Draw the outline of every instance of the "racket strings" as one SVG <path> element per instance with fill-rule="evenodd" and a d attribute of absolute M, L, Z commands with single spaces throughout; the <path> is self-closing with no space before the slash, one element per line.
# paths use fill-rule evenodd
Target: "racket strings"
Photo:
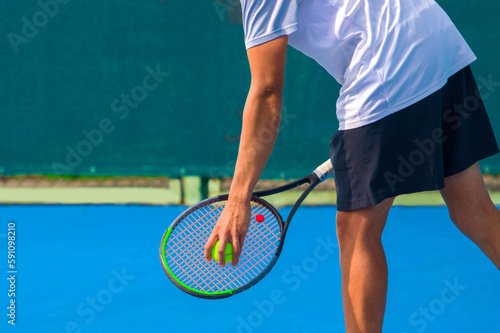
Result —
<path fill-rule="evenodd" d="M 183 284 L 197 291 L 207 293 L 214 293 L 237 289 L 247 284 L 256 278 L 267 266 L 272 260 L 279 245 L 281 233 L 280 224 L 270 209 L 258 202 L 252 201 L 251 208 L 251 222 L 240 257 L 239 264 L 235 267 L 228 265 L 221 267 L 213 260 L 209 263 L 204 257 L 204 246 L 225 206 L 225 201 L 219 201 L 197 208 L 181 220 L 173 230 L 165 246 L 165 261 L 176 278 Z M 255 215 L 264 215 L 264 221 L 260 223 L 255 221 Z"/>
<path fill-rule="evenodd" d="M 238 274 L 238 278 L 245 283 L 249 282 L 253 277 L 258 275 L 258 274 L 264 267 L 257 265 L 261 269 L 257 271 L 254 269 L 258 267 L 247 268 L 245 271 Z M 231 288 L 232 287 L 237 287 L 233 282 L 232 276 L 228 274 L 224 274 L 224 271 L 219 277 L 219 284 L 223 285 L 227 285 Z M 215 287 L 218 285 L 211 283 L 209 287 L 209 291 L 213 292 Z M 218 277 L 213 276 L 213 274 L 209 274 L 208 277 L 210 280 L 214 280 Z M 262 238 L 261 235 L 256 235 L 257 239 Z M 255 255 L 255 250 L 251 253 Z M 253 235 L 249 234 L 250 238 Z M 199 266 L 195 268 L 200 268 Z"/>
<path fill-rule="evenodd" d="M 246 283 L 250 282 L 252 278 L 256 276 L 265 269 L 261 262 L 256 261 L 254 266 L 249 266 L 245 267 L 245 271 L 241 272 L 235 272 L 235 276 Z M 249 251 L 245 253 L 248 257 L 255 257 L 259 256 L 262 252 L 266 252 L 270 250 L 273 244 L 267 244 L 265 248 L 260 251 L 255 251 L 256 247 L 257 246 L 249 247 Z M 260 233 L 256 235 L 248 235 L 258 240 L 266 236 L 260 230 L 256 231 Z M 230 282 L 225 280 L 230 276 L 226 276 L 223 280 L 223 282 Z M 255 244 L 260 245 L 261 244 Z"/>
<path fill-rule="evenodd" d="M 199 271 L 198 264 L 194 263 L 195 266 L 189 266 L 194 264 L 187 260 L 190 253 L 185 253 L 182 255 L 170 256 L 167 254 L 167 258 L 171 257 L 173 266 L 173 268 L 177 268 L 177 275 L 179 279 L 185 280 L 193 283 L 195 288 L 202 288 L 198 282 L 198 281 L 202 280 L 201 276 L 197 273 Z M 178 242 L 177 247 L 172 242 L 171 254 L 179 254 L 183 249 L 179 246 L 183 243 L 188 247 L 196 247 L 198 241 L 194 238 L 190 238 L 188 234 L 182 235 L 188 230 L 190 230 L 192 225 L 186 224 L 182 225 L 183 229 L 176 241 Z M 197 275 L 198 279 L 194 278 L 194 275 Z M 169 251 L 167 247 L 166 252 L 168 253 Z"/>
<path fill-rule="evenodd" d="M 195 249 L 205 245 L 203 240 L 198 237 L 192 237 L 192 234 L 198 232 L 202 234 L 208 232 L 206 225 L 201 225 L 199 230 L 194 229 L 198 220 L 202 220 L 206 218 L 210 211 L 201 216 L 196 211 L 192 214 L 185 217 L 190 222 L 181 226 L 185 227 L 181 234 L 184 234 L 185 231 L 190 231 L 191 234 L 187 234 L 179 238 L 179 245 L 185 244 L 188 249 Z M 203 281 L 203 277 L 201 275 L 203 262 L 198 260 L 199 261 L 192 262 L 188 261 L 189 257 L 196 254 L 191 252 L 186 252 L 181 256 L 177 256 L 180 260 L 180 266 L 179 266 L 184 274 L 183 277 L 187 279 L 186 281 L 191 282 L 198 288 L 202 290 L 203 287 L 198 284 L 199 281 Z M 183 247 L 178 247 L 177 250 L 182 251 Z M 213 210 L 218 211 L 218 208 Z M 220 213 L 223 211 L 220 208 Z"/>
<path fill-rule="evenodd" d="M 196 266 L 191 267 L 196 276 L 189 276 L 189 272 L 187 272 L 184 268 L 180 267 L 184 274 L 177 277 L 181 278 L 185 278 L 186 277 L 188 278 L 186 282 L 190 282 L 190 281 L 194 282 L 195 286 L 201 289 L 202 288 L 197 282 L 201 277 L 199 273 L 195 273 L 201 271 L 202 266 L 201 268 L 202 262 L 197 261 L 199 262 L 195 263 Z M 189 241 L 187 245 L 190 246 L 194 246 L 199 245 L 200 241 L 196 242 Z M 187 257 L 181 257 L 181 264 L 185 264 L 187 265 L 189 264 L 186 260 L 182 260 L 186 258 Z M 209 288 L 212 284 L 212 288 L 210 288 L 210 292 L 213 288 L 214 287 L 212 283 L 209 283 Z M 180 239 L 182 240 L 180 241 L 187 241 L 185 237 Z M 225 276 L 221 276 L 220 279 L 224 281 Z M 190 228 L 187 228 L 183 230 L 183 234 L 186 230 L 190 230 Z M 209 279 L 210 277 L 210 273 L 208 277 Z M 194 214 L 192 215 L 196 215 L 198 214 Z M 204 214 L 207 215 L 209 214 Z"/>
<path fill-rule="evenodd" d="M 254 266 L 249 267 L 243 272 L 239 275 L 239 276 L 243 278 L 243 276 L 257 276 L 260 272 L 264 270 L 268 263 L 268 261 L 264 267 L 263 263 L 256 261 L 258 262 L 255 262 Z M 259 246 L 265 245 L 264 246 L 263 250 L 259 251 L 255 251 L 255 246 L 249 249 L 247 255 L 251 257 L 260 255 L 261 252 L 267 252 L 275 249 L 273 243 L 270 243 L 266 245 L 265 243 L 259 242 L 259 244 L 255 244 Z M 256 238 L 259 239 L 258 235 Z"/>

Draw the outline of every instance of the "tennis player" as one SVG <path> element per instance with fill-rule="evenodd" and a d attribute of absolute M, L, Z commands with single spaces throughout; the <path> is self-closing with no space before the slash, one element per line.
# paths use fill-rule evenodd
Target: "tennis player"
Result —
<path fill-rule="evenodd" d="M 469 64 L 477 59 L 445 12 L 432 0 L 241 0 L 246 44 L 252 79 L 244 111 L 240 147 L 228 202 L 205 247 L 207 259 L 215 240 L 220 239 L 222 252 L 227 242 L 232 242 L 234 252 L 232 265 L 236 265 L 250 221 L 250 196 L 273 149 L 280 122 L 287 44 L 315 60 L 342 85 L 336 107 L 339 129 L 333 136 L 330 145 L 338 198 L 337 231 L 340 250 L 344 312 L 347 332 L 382 332 L 387 290 L 387 266 L 381 237 L 391 205 L 397 195 L 439 189 L 449 209 L 451 220 L 468 237 L 500 268 L 500 212 L 490 199 L 477 162 L 500 151 Z M 224 264 L 224 254 L 220 252 L 220 263 Z"/>

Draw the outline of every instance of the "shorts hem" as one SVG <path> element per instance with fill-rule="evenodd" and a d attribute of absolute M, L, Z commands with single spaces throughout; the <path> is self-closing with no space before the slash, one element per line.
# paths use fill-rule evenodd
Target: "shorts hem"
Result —
<path fill-rule="evenodd" d="M 420 192 L 440 190 L 445 187 L 444 180 L 423 184 L 415 184 L 404 187 L 400 187 L 397 191 L 392 192 L 390 191 L 379 194 L 371 197 L 353 201 L 345 202 L 337 202 L 337 211 L 351 211 L 359 209 L 365 208 L 376 205 L 389 198 L 395 197 L 400 195 L 416 193 Z"/>
<path fill-rule="evenodd" d="M 497 149 L 491 150 L 484 150 L 476 153 L 467 157 L 460 161 L 459 166 L 445 174 L 444 177 L 447 178 L 462 172 L 466 170 L 476 163 L 482 160 L 492 156 L 499 153 L 500 151 L 497 146 Z"/>

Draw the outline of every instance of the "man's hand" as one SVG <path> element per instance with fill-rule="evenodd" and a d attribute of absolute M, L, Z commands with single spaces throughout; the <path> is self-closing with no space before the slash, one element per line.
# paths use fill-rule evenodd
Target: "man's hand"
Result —
<path fill-rule="evenodd" d="M 233 268 L 238 264 L 245 237 L 250 223 L 251 210 L 250 207 L 250 201 L 241 201 L 239 202 L 228 200 L 224 209 L 218 220 L 216 225 L 213 230 L 211 236 L 209 237 L 205 246 L 205 258 L 210 261 L 212 248 L 217 240 L 219 240 L 218 257 L 219 264 L 223 267 L 225 266 L 225 251 L 226 245 L 229 241 L 233 246 L 232 263 Z"/>

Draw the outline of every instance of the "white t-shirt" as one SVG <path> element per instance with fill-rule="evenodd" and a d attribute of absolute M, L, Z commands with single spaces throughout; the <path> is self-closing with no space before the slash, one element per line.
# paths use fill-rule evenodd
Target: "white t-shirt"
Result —
<path fill-rule="evenodd" d="M 341 130 L 357 128 L 373 122 L 413 104 L 432 94 L 444 86 L 449 77 L 477 59 L 450 19 L 434 0 L 241 0 L 246 44 L 247 49 L 285 35 L 289 35 L 289 45 L 314 59 L 332 75 L 342 86 L 337 104 L 337 116 Z"/>

